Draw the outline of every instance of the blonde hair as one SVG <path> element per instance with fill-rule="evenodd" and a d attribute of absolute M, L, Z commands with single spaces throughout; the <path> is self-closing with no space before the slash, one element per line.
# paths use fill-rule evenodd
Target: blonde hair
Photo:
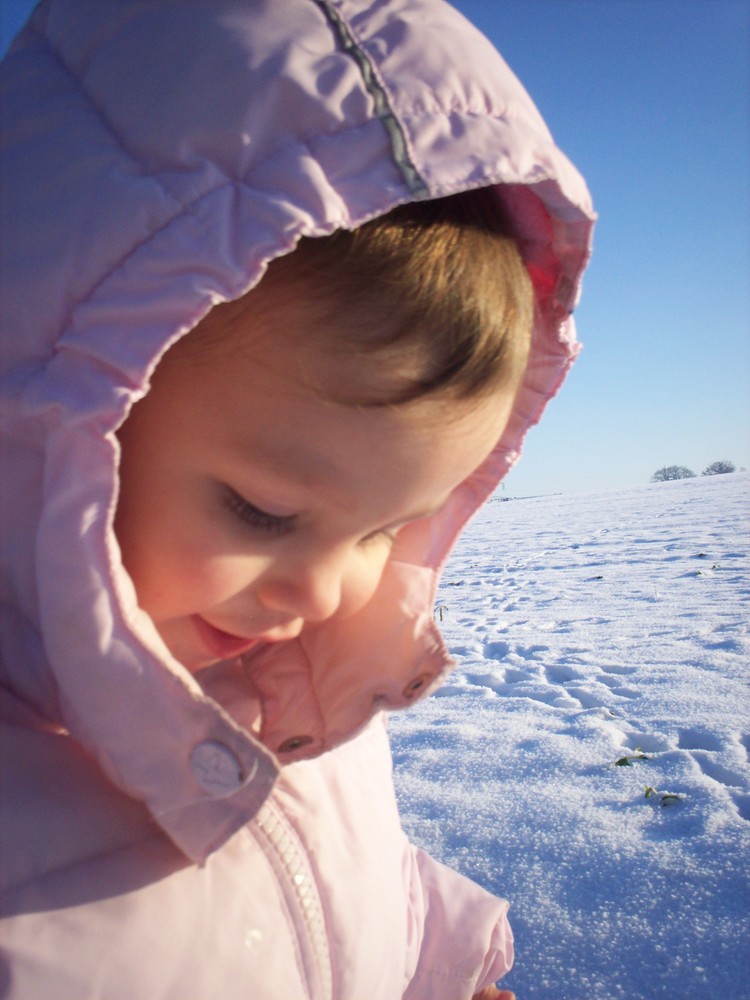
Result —
<path fill-rule="evenodd" d="M 339 230 L 327 237 L 303 238 L 292 253 L 272 261 L 260 285 L 271 303 L 276 282 L 281 296 L 294 288 L 302 293 L 312 329 L 320 330 L 326 349 L 382 366 L 388 375 L 388 390 L 365 398 L 348 397 L 344 386 L 336 400 L 364 406 L 397 405 L 437 394 L 450 399 L 463 400 L 518 386 L 528 357 L 533 309 L 533 289 L 509 226 L 491 189 L 483 189 L 444 198 L 405 205 L 352 231 Z M 253 290 L 240 301 L 219 306 L 212 312 L 225 313 L 223 322 L 211 323 L 219 337 L 230 321 L 253 308 Z"/>

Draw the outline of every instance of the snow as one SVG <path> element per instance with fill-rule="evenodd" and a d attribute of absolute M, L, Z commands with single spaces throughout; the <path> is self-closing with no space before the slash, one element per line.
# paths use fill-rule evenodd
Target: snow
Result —
<path fill-rule="evenodd" d="M 523 1000 L 689 1000 L 750 998 L 750 635 L 748 555 L 750 473 L 740 472 L 602 494 L 491 501 L 473 520 L 446 568 L 434 612 L 460 668 L 436 695 L 390 721 L 397 787 L 404 826 L 415 843 L 512 903 L 511 918 L 516 938 L 516 966 L 503 982 Z"/>

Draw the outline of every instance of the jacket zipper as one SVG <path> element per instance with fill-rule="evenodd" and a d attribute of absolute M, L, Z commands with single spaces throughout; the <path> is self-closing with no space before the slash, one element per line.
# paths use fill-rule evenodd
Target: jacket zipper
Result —
<path fill-rule="evenodd" d="M 320 895 L 304 849 L 296 833 L 278 808 L 267 801 L 250 826 L 275 873 L 297 933 L 299 963 L 309 1000 L 332 1000 L 332 972 L 327 933 Z"/>

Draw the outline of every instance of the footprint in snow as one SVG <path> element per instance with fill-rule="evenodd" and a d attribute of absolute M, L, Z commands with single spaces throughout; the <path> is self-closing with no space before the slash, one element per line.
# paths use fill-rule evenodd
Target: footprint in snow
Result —
<path fill-rule="evenodd" d="M 629 749 L 634 749 L 638 748 L 646 753 L 661 753 L 666 752 L 672 749 L 670 742 L 667 738 L 652 734 L 636 730 L 631 730 L 622 734 L 622 747 Z"/>
<path fill-rule="evenodd" d="M 723 749 L 723 744 L 721 739 L 715 735 L 707 731 L 691 727 L 679 730 L 677 745 L 679 749 L 688 750 L 696 750 L 717 751 Z"/>
<path fill-rule="evenodd" d="M 692 752 L 692 757 L 704 775 L 721 784 L 733 789 L 737 788 L 741 789 L 745 783 L 744 777 L 737 772 L 710 757 L 707 752 Z"/>
<path fill-rule="evenodd" d="M 571 681 L 581 679 L 579 672 L 565 666 L 557 665 L 543 667 L 547 681 L 551 684 L 564 684 Z"/>
<path fill-rule="evenodd" d="M 731 744 L 715 734 L 699 727 L 690 727 L 679 730 L 677 744 L 679 749 L 687 753 L 704 776 L 722 787 L 734 804 L 740 817 L 750 823 L 750 793 L 746 790 L 748 783 L 747 776 L 741 773 L 739 769 L 728 766 L 717 757 L 721 751 L 731 750 Z M 747 762 L 750 762 L 750 737 L 744 735 L 736 742 L 744 749 Z"/>
<path fill-rule="evenodd" d="M 627 665 L 622 665 L 612 664 L 602 668 L 602 674 L 628 675 L 635 672 L 637 668 Z"/>
<path fill-rule="evenodd" d="M 746 793 L 739 793 L 732 791 L 730 794 L 737 809 L 738 813 L 743 820 L 750 822 L 750 794 Z"/>
<path fill-rule="evenodd" d="M 510 651 L 510 647 L 508 643 L 503 641 L 492 641 L 484 645 L 484 658 L 498 661 L 503 660 L 507 657 Z"/>
<path fill-rule="evenodd" d="M 632 689 L 623 686 L 621 677 L 613 677 L 603 676 L 598 679 L 600 683 L 610 689 L 612 694 L 618 697 L 625 698 L 633 698 L 638 696 L 638 692 Z"/>
<path fill-rule="evenodd" d="M 514 651 L 518 657 L 528 660 L 538 660 L 542 658 L 542 654 L 549 652 L 550 647 L 545 645 L 533 645 L 531 646 L 517 646 Z"/>
<path fill-rule="evenodd" d="M 532 675 L 525 671 L 511 668 L 506 668 L 504 675 L 504 678 L 507 683 L 512 684 L 520 683 L 526 681 L 533 680 Z"/>

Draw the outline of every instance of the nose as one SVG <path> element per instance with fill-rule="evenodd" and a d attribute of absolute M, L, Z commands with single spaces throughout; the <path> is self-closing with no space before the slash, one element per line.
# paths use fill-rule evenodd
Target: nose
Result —
<path fill-rule="evenodd" d="M 275 564 L 265 580 L 261 580 L 257 593 L 260 603 L 268 610 L 309 622 L 322 622 L 335 615 L 341 605 L 344 581 L 349 556 L 345 549 L 325 552 L 314 551 L 283 564 Z"/>

